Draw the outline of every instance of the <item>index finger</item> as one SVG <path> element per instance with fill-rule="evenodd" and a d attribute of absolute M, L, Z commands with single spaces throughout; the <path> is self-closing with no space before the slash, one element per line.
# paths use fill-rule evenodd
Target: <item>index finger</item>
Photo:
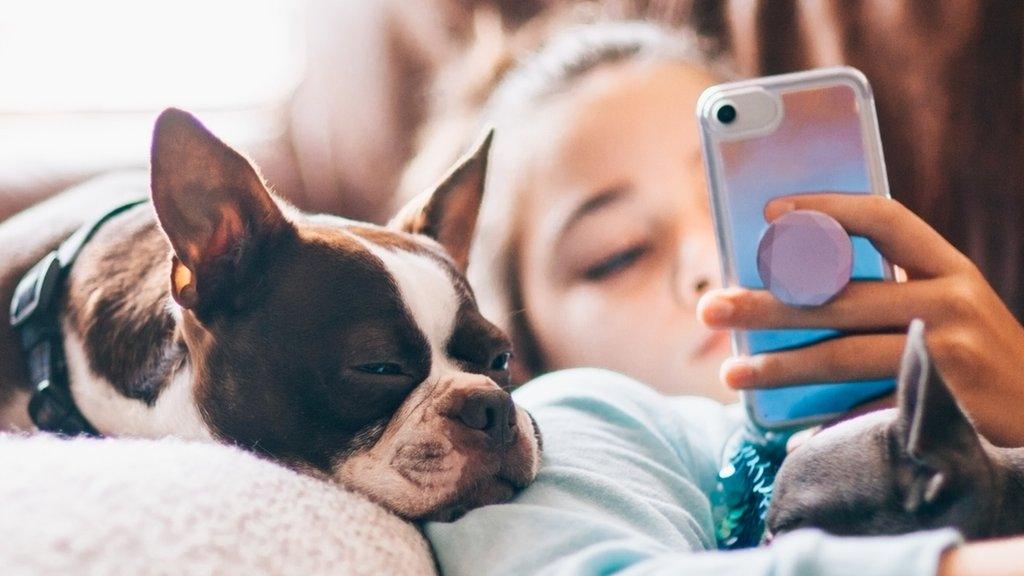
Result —
<path fill-rule="evenodd" d="M 774 199 L 766 205 L 764 213 L 769 222 L 792 210 L 814 210 L 827 214 L 840 223 L 850 234 L 867 237 L 873 244 L 890 262 L 903 268 L 913 277 L 932 277 L 944 275 L 970 264 L 968 259 L 918 216 L 895 200 L 876 194 L 822 193 L 793 195 Z"/>

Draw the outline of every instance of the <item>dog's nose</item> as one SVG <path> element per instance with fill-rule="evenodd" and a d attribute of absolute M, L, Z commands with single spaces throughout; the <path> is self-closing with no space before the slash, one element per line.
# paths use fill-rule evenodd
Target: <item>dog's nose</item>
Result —
<path fill-rule="evenodd" d="M 458 419 L 469 428 L 485 432 L 493 441 L 503 444 L 511 442 L 515 436 L 516 427 L 515 406 L 509 393 L 499 389 L 491 390 L 474 390 L 468 393 L 457 415 Z"/>

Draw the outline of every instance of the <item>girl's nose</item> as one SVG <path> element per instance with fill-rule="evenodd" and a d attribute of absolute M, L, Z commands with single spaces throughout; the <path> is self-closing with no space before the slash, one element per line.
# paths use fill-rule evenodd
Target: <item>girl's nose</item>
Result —
<path fill-rule="evenodd" d="M 720 286 L 720 271 L 716 249 L 713 239 L 692 239 L 683 242 L 680 246 L 673 286 L 676 301 L 683 307 L 695 309 L 698 301 L 703 294 L 710 290 Z"/>

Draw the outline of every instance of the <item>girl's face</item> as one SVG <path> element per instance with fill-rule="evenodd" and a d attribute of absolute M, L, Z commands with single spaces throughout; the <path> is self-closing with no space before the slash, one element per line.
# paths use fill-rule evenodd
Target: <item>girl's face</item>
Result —
<path fill-rule="evenodd" d="M 545 100 L 516 128 L 503 134 L 505 152 L 514 148 L 516 198 L 520 198 L 517 222 L 521 289 L 528 321 L 548 369 L 592 365 L 622 372 L 667 393 L 704 395 L 727 401 L 733 395 L 718 380 L 719 365 L 731 353 L 727 333 L 711 331 L 697 322 L 694 309 L 701 293 L 721 283 L 701 159 L 694 108 L 700 92 L 715 81 L 708 74 L 680 63 L 634 62 L 604 66 L 575 81 L 571 89 Z"/>

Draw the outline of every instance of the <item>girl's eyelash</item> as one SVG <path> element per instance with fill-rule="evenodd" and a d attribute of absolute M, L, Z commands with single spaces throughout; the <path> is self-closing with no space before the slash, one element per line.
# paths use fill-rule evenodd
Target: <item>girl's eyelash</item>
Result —
<path fill-rule="evenodd" d="M 624 250 L 617 253 L 598 264 L 587 269 L 584 274 L 587 281 L 600 281 L 628 268 L 633 264 L 649 250 L 648 244 L 640 244 Z"/>

